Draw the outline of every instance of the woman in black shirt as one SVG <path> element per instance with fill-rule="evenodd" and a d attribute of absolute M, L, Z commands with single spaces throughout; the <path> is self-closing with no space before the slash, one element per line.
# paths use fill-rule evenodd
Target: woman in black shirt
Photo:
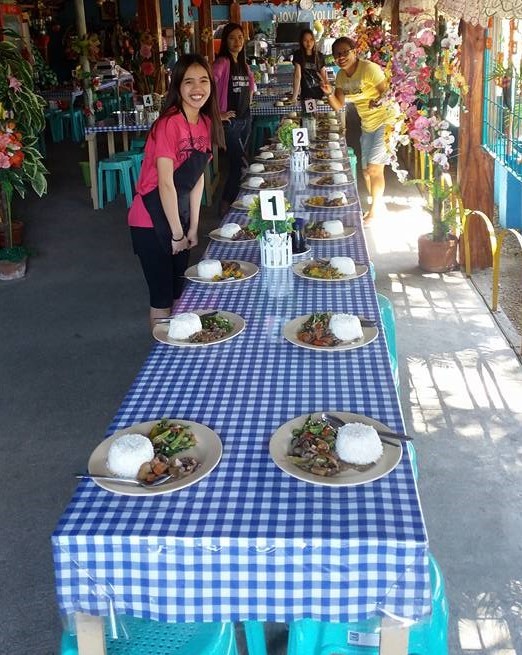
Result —
<path fill-rule="evenodd" d="M 235 23 L 228 23 L 223 29 L 219 53 L 213 67 L 213 73 L 216 84 L 219 108 L 224 129 L 229 167 L 228 177 L 224 186 L 221 205 L 221 216 L 225 213 L 238 195 L 242 166 L 248 164 L 246 156 L 246 148 L 251 129 L 251 119 L 250 106 L 255 85 L 253 75 L 246 61 L 243 32 L 241 26 Z"/>
<path fill-rule="evenodd" d="M 315 38 L 311 29 L 305 29 L 301 31 L 299 42 L 300 48 L 293 55 L 294 72 L 292 101 L 296 103 L 299 95 L 302 101 L 310 98 L 321 99 L 324 94 L 320 86 L 323 83 L 327 83 L 327 78 L 324 57 L 321 53 L 317 51 Z"/>

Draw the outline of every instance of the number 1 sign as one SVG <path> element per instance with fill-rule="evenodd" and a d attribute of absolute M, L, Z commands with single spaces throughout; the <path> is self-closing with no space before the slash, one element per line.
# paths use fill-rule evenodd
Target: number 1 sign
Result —
<path fill-rule="evenodd" d="M 262 220 L 283 221 L 286 219 L 286 213 L 284 192 L 281 190 L 261 190 L 259 193 L 261 214 Z"/>

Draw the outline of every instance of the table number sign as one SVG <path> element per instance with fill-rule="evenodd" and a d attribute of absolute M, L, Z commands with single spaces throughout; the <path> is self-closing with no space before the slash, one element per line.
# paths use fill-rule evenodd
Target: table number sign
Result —
<path fill-rule="evenodd" d="M 272 221 L 284 221 L 286 217 L 285 199 L 283 190 L 260 190 L 259 194 L 260 202 L 261 216 L 263 220 Z M 276 226 L 274 224 L 274 231 L 276 230 Z"/>
<path fill-rule="evenodd" d="M 309 143 L 308 129 L 304 127 L 300 127 L 292 129 L 292 138 L 294 147 L 308 147 Z"/>
<path fill-rule="evenodd" d="M 153 98 L 151 94 L 146 94 L 148 95 L 143 95 L 143 105 L 146 107 L 152 107 L 153 105 Z"/>
<path fill-rule="evenodd" d="M 311 98 L 304 100 L 304 108 L 306 113 L 312 113 L 316 112 L 317 108 L 317 104 L 315 99 Z"/>
<path fill-rule="evenodd" d="M 264 267 L 271 268 L 284 268 L 290 266 L 292 262 L 292 248 L 290 235 L 286 232 L 280 233 L 277 232 L 276 221 L 284 221 L 286 218 L 285 198 L 282 190 L 263 190 L 259 191 L 261 215 L 263 220 L 272 221 L 273 227 L 273 231 L 266 231 L 261 237 L 260 241 L 261 263 Z"/>

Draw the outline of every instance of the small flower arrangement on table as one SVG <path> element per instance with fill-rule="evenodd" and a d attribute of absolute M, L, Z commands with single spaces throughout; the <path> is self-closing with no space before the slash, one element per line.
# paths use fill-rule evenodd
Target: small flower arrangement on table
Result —
<path fill-rule="evenodd" d="M 289 233 L 293 231 L 294 217 L 289 211 L 291 208 L 291 203 L 285 198 L 285 203 L 286 217 L 284 221 L 278 220 L 277 221 L 265 220 L 262 218 L 260 200 L 259 195 L 253 199 L 248 212 L 249 222 L 246 227 L 260 238 L 267 232 L 274 232 L 274 227 L 276 232 L 280 234 Z"/>

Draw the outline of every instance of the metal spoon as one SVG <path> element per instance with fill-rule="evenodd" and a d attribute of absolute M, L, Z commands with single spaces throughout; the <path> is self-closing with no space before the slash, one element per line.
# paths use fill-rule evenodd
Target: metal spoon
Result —
<path fill-rule="evenodd" d="M 78 479 L 88 479 L 104 481 L 109 481 L 116 484 L 121 484 L 125 485 L 138 486 L 145 488 L 148 488 L 160 486 L 173 478 L 171 474 L 164 475 L 157 478 L 151 482 L 142 481 L 132 478 L 118 478 L 113 476 L 109 476 L 88 474 L 77 474 L 74 476 Z"/>
<path fill-rule="evenodd" d="M 160 317 L 153 319 L 157 323 L 163 322 L 167 322 L 169 321 L 177 316 L 176 314 L 165 317 Z M 218 310 L 216 310 L 211 312 L 200 315 L 200 319 L 208 318 L 214 316 L 218 314 Z"/>

